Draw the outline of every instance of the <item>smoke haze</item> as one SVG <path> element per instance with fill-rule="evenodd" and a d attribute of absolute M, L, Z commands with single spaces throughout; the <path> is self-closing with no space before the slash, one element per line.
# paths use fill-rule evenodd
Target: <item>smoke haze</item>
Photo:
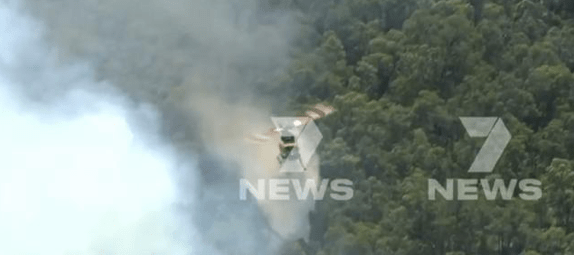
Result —
<path fill-rule="evenodd" d="M 308 213 L 314 202 L 294 203 L 260 203 L 238 200 L 239 178 L 277 178 L 274 156 L 259 153 L 260 148 L 246 147 L 243 138 L 246 133 L 266 130 L 270 125 L 271 105 L 283 104 L 261 96 L 257 90 L 287 66 L 289 40 L 298 30 L 293 14 L 270 9 L 259 1 L 108 0 L 68 1 L 24 0 L 18 5 L 3 6 L 1 43 L 3 124 L 2 136 L 3 149 L 10 158 L 2 168 L 3 183 L 11 183 L 0 194 L 28 194 L 18 198 L 12 196 L 5 202 L 26 201 L 26 205 L 4 207 L 0 203 L 0 212 L 23 218 L 16 210 L 47 211 L 32 215 L 23 231 L 35 231 L 58 254 L 68 251 L 128 254 L 275 254 L 283 241 L 309 237 Z M 11 249 L 7 254 L 18 254 L 17 245 L 24 241 L 23 233 L 18 240 L 5 239 Z M 46 159 L 49 163 L 39 160 L 20 165 L 22 160 L 35 158 Z M 38 22 L 15 13 L 31 13 Z M 308 176 L 318 179 L 318 166 Z M 17 226 L 13 223 L 4 233 L 9 234 Z M 77 245 L 71 247 L 68 240 L 77 240 Z M 57 193 L 44 192 L 56 187 Z M 49 220 L 57 214 L 60 220 Z M 58 228 L 58 234 L 48 232 Z"/>
<path fill-rule="evenodd" d="M 0 116 L 0 242 L 0 254 L 7 254 L 197 254 L 214 253 L 202 240 L 189 220 L 189 212 L 178 211 L 176 205 L 194 204 L 193 194 L 186 194 L 185 200 L 178 192 L 173 177 L 181 167 L 194 167 L 193 162 L 177 162 L 174 151 L 162 143 L 157 131 L 158 114 L 152 107 L 140 104 L 136 107 L 129 106 L 128 101 L 104 83 L 97 83 L 89 79 L 93 76 L 87 65 L 60 65 L 49 49 L 42 44 L 42 27 L 16 12 L 14 6 L 1 4 L 0 9 L 0 105 L 2 109 Z M 136 128 L 142 123 L 147 123 L 147 129 Z"/>

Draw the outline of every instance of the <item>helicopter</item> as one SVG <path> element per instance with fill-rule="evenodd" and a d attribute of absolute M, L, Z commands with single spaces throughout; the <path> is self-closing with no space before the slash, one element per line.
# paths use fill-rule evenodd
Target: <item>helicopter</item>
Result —
<path fill-rule="evenodd" d="M 259 144 L 266 144 L 272 142 L 277 143 L 278 149 L 278 154 L 276 157 L 279 164 L 283 164 L 287 160 L 297 160 L 302 161 L 297 142 L 300 135 L 310 122 L 324 117 L 335 111 L 333 107 L 322 104 L 317 104 L 305 112 L 305 116 L 290 118 L 284 118 L 288 121 L 274 121 L 276 126 L 275 128 L 270 128 L 267 132 L 260 134 L 251 134 L 245 137 L 248 142 Z"/>

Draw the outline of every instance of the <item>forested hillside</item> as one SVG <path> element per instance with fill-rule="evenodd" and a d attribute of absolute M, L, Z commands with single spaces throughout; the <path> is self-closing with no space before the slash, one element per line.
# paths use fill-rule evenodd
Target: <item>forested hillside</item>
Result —
<path fill-rule="evenodd" d="M 269 254 L 260 248 L 268 246 L 265 218 L 256 207 L 237 199 L 236 176 L 224 176 L 228 168 L 236 170 L 238 162 L 232 162 L 215 142 L 237 136 L 240 122 L 260 113 L 268 121 L 267 112 L 254 113 L 253 108 L 270 104 L 275 115 L 290 116 L 320 102 L 334 106 L 338 111 L 316 123 L 324 136 L 317 151 L 321 159 L 321 177 L 330 179 L 347 178 L 354 182 L 354 197 L 348 201 L 323 200 L 316 203 L 316 210 L 310 216 L 311 240 L 287 243 L 283 255 L 574 255 L 574 0 L 174 0 L 101 0 L 77 1 L 25 0 L 22 5 L 46 24 L 48 38 L 58 46 L 58 60 L 63 63 L 75 58 L 87 60 L 96 67 L 96 79 L 109 82 L 138 101 L 150 102 L 161 110 L 163 132 L 186 159 L 197 159 L 202 196 L 193 210 L 202 235 L 226 254 Z M 537 201 L 521 200 L 517 186 L 512 199 L 487 200 L 481 190 L 477 201 L 428 199 L 428 178 L 436 179 L 444 186 L 447 179 L 502 179 L 507 185 L 511 180 L 536 179 L 541 181 L 542 197 Z M 459 116 L 492 116 L 501 118 L 512 136 L 492 173 L 467 173 L 485 139 L 468 137 Z M 194 194 L 188 184 L 182 179 L 186 194 Z M 250 110 L 241 111 L 242 104 L 253 104 Z"/>
<path fill-rule="evenodd" d="M 318 102 L 327 102 L 339 110 L 319 124 L 324 137 L 318 152 L 322 158 L 321 175 L 325 178 L 347 178 L 354 181 L 355 195 L 351 201 L 320 201 L 311 217 L 312 231 L 311 242 L 290 244 L 285 254 L 350 255 L 409 255 L 518 254 L 533 255 L 574 254 L 574 74 L 574 2 L 569 0 L 516 1 L 510 0 L 446 0 L 426 1 L 404 0 L 339 0 L 277 1 L 268 2 L 269 7 L 299 10 L 303 28 L 291 52 L 294 59 L 286 72 L 270 84 L 261 85 L 261 89 L 272 96 L 291 99 L 290 105 L 294 110 Z M 428 200 L 428 177 L 444 183 L 447 178 L 504 179 L 507 183 L 512 179 L 534 178 L 541 181 L 542 198 L 536 202 L 519 199 L 516 191 L 512 200 L 488 200 L 479 192 L 479 201 Z M 459 116 L 500 116 L 513 136 L 491 174 L 471 174 L 466 172 L 485 139 L 469 138 L 459 120 Z"/>

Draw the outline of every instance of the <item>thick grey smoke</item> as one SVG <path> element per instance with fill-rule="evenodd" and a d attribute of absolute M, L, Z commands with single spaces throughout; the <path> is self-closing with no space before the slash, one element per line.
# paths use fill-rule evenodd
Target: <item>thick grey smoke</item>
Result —
<path fill-rule="evenodd" d="M 177 205 L 195 206 L 197 196 L 179 193 L 174 178 L 181 168 L 195 168 L 193 161 L 177 162 L 176 152 L 161 141 L 157 131 L 158 112 L 149 106 L 141 105 L 134 107 L 105 83 L 94 82 L 88 65 L 58 63 L 57 58 L 42 40 L 42 27 L 16 12 L 14 5 L 0 4 L 0 254 L 45 254 L 49 255 L 82 254 L 121 254 L 130 255 L 153 254 L 217 254 L 203 240 L 189 219 L 190 212 L 179 210 Z M 191 185 L 199 176 L 186 175 Z"/>
<path fill-rule="evenodd" d="M 256 204 L 238 200 L 239 180 L 242 175 L 257 178 L 274 177 L 267 172 L 251 172 L 255 163 L 269 160 L 252 156 L 242 139 L 247 133 L 267 129 L 271 123 L 269 117 L 271 112 L 269 98 L 262 98 L 257 89 L 262 87 L 289 64 L 289 40 L 299 31 L 293 15 L 270 7 L 265 0 L 70 0 L 23 0 L 25 9 L 44 22 L 49 29 L 48 37 L 59 49 L 54 53 L 61 62 L 85 60 L 94 66 L 97 80 L 109 80 L 114 86 L 137 102 L 149 102 L 161 111 L 161 132 L 175 145 L 178 156 L 197 158 L 201 178 L 196 191 L 186 177 L 178 180 L 179 192 L 200 192 L 196 207 L 184 206 L 183 211 L 190 211 L 201 235 L 216 248 L 226 254 L 273 254 L 281 241 L 275 232 L 288 230 L 289 239 L 305 238 L 308 234 L 307 212 L 313 207 L 309 203 L 278 206 L 273 203 Z M 280 229 L 286 226 L 298 226 L 298 229 Z M 277 169 L 264 169 L 271 172 Z"/>

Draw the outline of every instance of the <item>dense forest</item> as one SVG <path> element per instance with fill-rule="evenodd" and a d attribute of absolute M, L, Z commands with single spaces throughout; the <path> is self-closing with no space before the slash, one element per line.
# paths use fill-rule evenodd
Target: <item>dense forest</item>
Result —
<path fill-rule="evenodd" d="M 188 121 L 189 114 L 167 101 L 184 102 L 186 89 L 200 95 L 196 76 L 209 81 L 209 89 L 224 91 L 227 101 L 248 101 L 245 95 L 268 99 L 274 113 L 289 116 L 317 103 L 332 105 L 338 110 L 317 123 L 324 137 L 317 151 L 321 159 L 321 178 L 347 178 L 354 182 L 354 198 L 348 201 L 318 200 L 315 211 L 310 214 L 311 234 L 309 240 L 286 243 L 283 255 L 574 255 L 574 0 L 256 0 L 256 9 L 282 18 L 268 18 L 270 28 L 260 33 L 248 26 L 254 23 L 264 26 L 267 18 L 242 23 L 242 10 L 237 10 L 235 22 L 229 10 L 209 12 L 211 7 L 226 1 L 109 1 L 64 1 L 26 0 L 27 4 L 35 15 L 45 20 L 51 31 L 49 35 L 62 49 L 61 54 L 90 59 L 97 68 L 98 79 L 110 80 L 134 97 L 156 103 L 163 112 L 166 133 L 182 147 L 185 155 L 199 155 L 205 188 L 202 192 L 229 195 L 224 201 L 207 201 L 202 209 L 205 219 L 218 221 L 215 216 L 238 211 L 237 188 L 230 191 L 214 169 L 227 167 L 216 157 L 201 156 L 205 150 L 195 130 L 202 128 L 198 121 Z M 518 186 L 512 199 L 488 200 L 480 191 L 477 201 L 448 201 L 440 197 L 433 201 L 428 198 L 428 178 L 436 179 L 444 186 L 446 179 L 464 178 L 471 179 L 536 179 L 541 181 L 542 198 L 534 201 L 519 199 Z M 485 174 L 467 173 L 485 139 L 468 137 L 459 116 L 492 116 L 501 118 L 512 136 L 493 172 Z M 213 231 L 215 236 L 234 239 L 230 247 L 242 242 L 240 234 Z M 209 106 L 205 116 L 229 112 L 235 109 Z M 291 28 L 284 16 L 295 17 L 296 33 Z M 227 223 L 221 223 L 219 229 L 231 229 Z M 235 1 L 248 6 L 253 1 Z M 236 254 L 256 254 L 240 251 Z M 253 239 L 264 238 L 254 234 Z"/>
<path fill-rule="evenodd" d="M 355 197 L 349 201 L 319 201 L 317 210 L 311 216 L 312 232 L 310 241 L 289 244 L 284 254 L 349 255 L 409 255 L 518 254 L 531 255 L 574 254 L 574 2 L 569 0 L 514 1 L 510 0 L 438 0 L 434 1 L 396 0 L 342 0 L 278 1 L 267 2 L 270 8 L 297 9 L 304 26 L 291 52 L 294 59 L 288 70 L 270 84 L 260 86 L 267 94 L 291 98 L 290 106 L 294 108 L 325 101 L 338 109 L 337 113 L 318 124 L 325 137 L 318 151 L 322 158 L 321 175 L 325 178 L 349 178 L 355 183 Z M 536 178 L 542 182 L 542 198 L 537 201 L 524 201 L 515 196 L 512 200 L 487 200 L 481 194 L 478 201 L 428 200 L 427 190 L 429 177 L 444 182 L 447 178 L 514 179 Z M 497 116 L 503 120 L 513 137 L 491 174 L 468 174 L 467 170 L 484 140 L 469 138 L 457 116 Z"/>

